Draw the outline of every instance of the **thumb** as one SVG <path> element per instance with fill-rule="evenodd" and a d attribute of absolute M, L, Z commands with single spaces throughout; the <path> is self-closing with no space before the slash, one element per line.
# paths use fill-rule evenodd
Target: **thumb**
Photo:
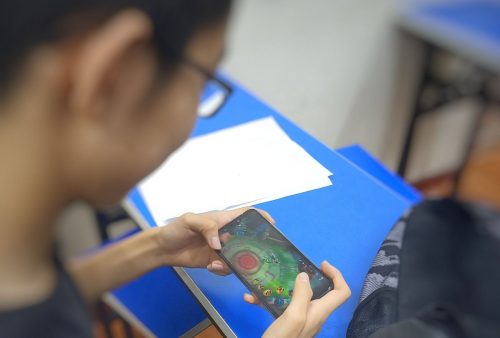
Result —
<path fill-rule="evenodd" d="M 190 230 L 200 233 L 204 237 L 210 247 L 215 250 L 221 250 L 221 245 L 218 232 L 218 228 L 216 222 L 204 216 L 199 214 L 188 213 L 181 216 L 180 218 L 187 226 Z"/>
<path fill-rule="evenodd" d="M 287 308 L 285 312 L 287 315 L 302 321 L 306 320 L 307 313 L 311 300 L 313 293 L 310 284 L 309 277 L 306 272 L 302 272 L 298 274 L 295 283 L 292 299 L 290 304 Z"/>

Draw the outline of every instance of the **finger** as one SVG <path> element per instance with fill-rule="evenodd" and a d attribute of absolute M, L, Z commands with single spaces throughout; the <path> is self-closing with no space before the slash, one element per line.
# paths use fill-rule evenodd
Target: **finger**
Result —
<path fill-rule="evenodd" d="M 227 266 L 227 265 L 220 261 L 216 260 L 207 265 L 207 270 L 208 270 L 212 273 L 219 275 L 227 275 L 231 273 L 231 271 Z"/>
<path fill-rule="evenodd" d="M 330 278 L 333 282 L 334 286 L 334 290 L 343 291 L 349 290 L 350 292 L 350 289 L 341 272 L 336 268 L 330 264 L 326 261 L 322 261 L 321 268 L 325 275 Z"/>
<path fill-rule="evenodd" d="M 186 225 L 192 231 L 200 233 L 205 239 L 210 247 L 215 250 L 221 250 L 221 245 L 218 232 L 218 227 L 216 222 L 208 217 L 198 214 L 190 213 L 186 213 L 180 217 L 181 219 Z"/>
<path fill-rule="evenodd" d="M 317 300 L 318 306 L 328 315 L 345 302 L 351 295 L 351 291 L 347 283 L 342 275 L 340 271 L 331 265 L 325 260 L 321 265 L 322 271 L 333 281 L 334 285 L 334 289 L 321 298 Z"/>
<path fill-rule="evenodd" d="M 251 207 L 243 207 L 239 208 L 230 210 L 226 210 L 218 212 L 219 226 L 220 227 L 224 226 L 225 225 L 244 213 L 245 212 L 251 209 Z"/>
<path fill-rule="evenodd" d="M 292 299 L 290 304 L 284 312 L 284 316 L 293 318 L 293 321 L 297 321 L 297 325 L 301 324 L 305 321 L 310 303 L 313 294 L 309 280 L 309 276 L 304 272 L 298 273 L 295 283 Z"/>
<path fill-rule="evenodd" d="M 245 293 L 243 297 L 244 301 L 250 304 L 259 305 L 260 303 L 260 301 L 255 295 L 251 294 Z"/>
<path fill-rule="evenodd" d="M 254 209 L 256 210 L 265 218 L 272 224 L 274 225 L 276 224 L 275 220 L 271 217 L 269 213 L 261 209 Z"/>
<path fill-rule="evenodd" d="M 207 268 L 212 271 L 224 271 L 229 270 L 228 266 L 223 262 L 219 260 L 215 260 L 209 263 L 207 267 Z"/>

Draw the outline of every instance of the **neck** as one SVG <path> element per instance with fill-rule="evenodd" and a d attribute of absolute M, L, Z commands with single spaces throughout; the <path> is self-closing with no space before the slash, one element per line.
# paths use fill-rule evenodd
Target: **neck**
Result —
<path fill-rule="evenodd" d="M 56 169 L 57 161 L 54 152 L 50 147 L 51 137 L 43 122 L 34 120 L 24 121 L 23 128 L 17 128 L 15 124 L 8 122 L 0 127 L 0 156 L 2 163 L 0 170 L 0 300 L 0 307 L 29 303 L 51 292 L 54 280 L 53 260 L 54 220 L 66 203 L 61 188 L 63 183 Z"/>

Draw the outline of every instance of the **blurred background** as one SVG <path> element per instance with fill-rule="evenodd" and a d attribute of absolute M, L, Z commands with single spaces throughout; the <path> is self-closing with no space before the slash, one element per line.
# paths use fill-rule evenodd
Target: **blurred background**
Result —
<path fill-rule="evenodd" d="M 237 0 L 232 18 L 227 55 L 221 70 L 332 149 L 355 143 L 360 144 L 391 169 L 403 173 L 405 178 L 430 196 L 450 194 L 456 188 L 455 173 L 463 169 L 457 192 L 462 197 L 500 206 L 500 42 L 499 13 L 490 9 L 500 7 L 500 0 L 481 1 L 381 0 Z M 99 242 L 96 226 L 84 226 L 95 221 L 93 211 L 82 205 L 74 205 L 61 219 L 61 248 L 66 255 L 72 255 Z M 125 222 L 112 231 L 120 232 L 132 226 Z M 401 163 L 406 144 L 410 143 L 405 164 Z M 412 121 L 414 129 L 409 138 L 409 127 Z M 460 9 L 445 10 L 449 4 Z"/>
<path fill-rule="evenodd" d="M 300 0 L 278 0 L 268 1 L 245 0 L 237 2 L 229 43 L 229 53 L 222 69 L 272 106 L 332 148 L 355 143 L 359 143 L 390 167 L 396 169 L 413 103 L 417 84 L 422 72 L 422 40 L 406 34 L 400 23 L 402 14 L 414 7 L 438 4 L 447 1 L 393 0 L 361 1 L 317 0 L 313 2 Z M 423 121 L 422 135 L 416 135 L 422 142 L 416 142 L 415 158 L 407 176 L 411 182 L 453 170 L 459 164 L 468 129 L 478 108 L 470 102 L 454 102 L 452 118 L 446 114 L 433 114 L 434 121 Z M 438 69 L 449 77 L 460 77 L 465 72 L 473 72 L 471 65 L 451 55 L 442 55 Z M 451 133 L 444 133 L 441 126 L 452 129 Z M 462 1 L 453 0 L 454 5 Z"/>

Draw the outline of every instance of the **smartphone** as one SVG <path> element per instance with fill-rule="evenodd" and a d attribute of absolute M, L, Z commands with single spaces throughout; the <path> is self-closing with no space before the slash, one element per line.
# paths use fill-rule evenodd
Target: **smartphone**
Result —
<path fill-rule="evenodd" d="M 282 314 L 290 303 L 296 278 L 300 272 L 306 272 L 309 276 L 314 299 L 320 298 L 334 288 L 332 281 L 327 277 L 306 257 L 274 226 L 268 221 L 255 209 L 250 209 L 218 230 L 222 248 L 218 253 L 234 273 L 246 286 L 276 318 Z"/>

